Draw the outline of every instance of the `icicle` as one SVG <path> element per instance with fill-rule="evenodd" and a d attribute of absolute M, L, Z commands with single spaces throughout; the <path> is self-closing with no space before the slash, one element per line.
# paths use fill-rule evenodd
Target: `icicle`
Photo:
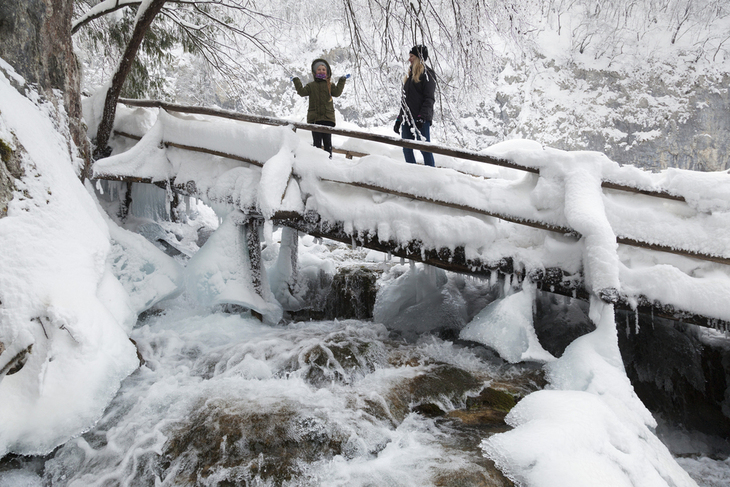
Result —
<path fill-rule="evenodd" d="M 97 180 L 96 184 L 96 188 L 102 196 L 104 193 L 104 192 L 103 188 L 101 184 L 101 180 Z"/>
<path fill-rule="evenodd" d="M 505 276 L 504 284 L 503 289 L 503 293 L 505 296 L 509 295 L 511 288 L 511 284 L 512 276 L 511 274 Z"/>
<path fill-rule="evenodd" d="M 404 257 L 400 257 L 400 265 L 404 265 L 405 263 L 405 259 Z"/>
<path fill-rule="evenodd" d="M 357 250 L 357 245 L 354 234 L 351 237 L 351 246 L 352 250 Z"/>
<path fill-rule="evenodd" d="M 627 314 L 626 319 L 626 335 L 627 339 L 630 338 L 630 324 L 629 317 Z"/>
<path fill-rule="evenodd" d="M 635 316 L 635 334 L 638 335 L 640 330 L 639 318 L 638 307 Z M 653 315 L 652 317 L 652 323 L 653 321 Z M 653 314 L 653 309 L 652 311 L 652 316 Z"/>
<path fill-rule="evenodd" d="M 184 196 L 184 200 L 186 209 L 186 216 L 190 217 L 191 215 L 191 197 L 189 196 Z"/>
<path fill-rule="evenodd" d="M 273 243 L 273 222 L 270 220 L 265 220 L 263 227 L 263 233 L 265 245 L 268 247 Z"/>
<path fill-rule="evenodd" d="M 166 185 L 166 190 L 165 207 L 168 217 L 171 217 L 172 213 L 171 203 L 173 200 L 173 196 L 171 186 L 169 182 L 169 180 Z"/>
<path fill-rule="evenodd" d="M 651 312 L 651 319 L 652 329 L 654 329 L 654 316 L 653 312 L 654 310 L 652 307 Z"/>

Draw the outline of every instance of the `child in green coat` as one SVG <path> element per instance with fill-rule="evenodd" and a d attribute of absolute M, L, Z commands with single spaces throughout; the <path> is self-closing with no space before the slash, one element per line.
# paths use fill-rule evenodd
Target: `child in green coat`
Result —
<path fill-rule="evenodd" d="M 339 97 L 344 89 L 346 78 L 341 76 L 336 85 L 332 86 L 331 79 L 332 74 L 330 66 L 325 59 L 315 59 L 312 64 L 313 81 L 304 86 L 298 77 L 292 79 L 298 94 L 304 97 L 309 95 L 309 106 L 307 118 L 307 123 L 334 127 L 336 122 L 333 101 L 333 97 Z M 324 150 L 328 152 L 332 158 L 332 151 L 331 134 L 312 132 L 314 146 L 320 149 L 324 143 Z"/>

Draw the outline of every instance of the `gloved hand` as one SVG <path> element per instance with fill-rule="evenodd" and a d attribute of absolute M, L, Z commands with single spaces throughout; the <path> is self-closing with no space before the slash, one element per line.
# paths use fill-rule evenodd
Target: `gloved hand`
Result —
<path fill-rule="evenodd" d="M 421 131 L 423 127 L 424 123 L 424 120 L 419 116 L 418 116 L 415 121 L 415 124 L 418 130 Z"/>
<path fill-rule="evenodd" d="M 400 134 L 400 130 L 401 124 L 402 122 L 400 117 L 397 117 L 393 128 L 395 133 Z"/>
<path fill-rule="evenodd" d="M 297 77 L 292 77 L 290 80 L 293 82 L 295 80 L 299 81 L 299 78 Z"/>

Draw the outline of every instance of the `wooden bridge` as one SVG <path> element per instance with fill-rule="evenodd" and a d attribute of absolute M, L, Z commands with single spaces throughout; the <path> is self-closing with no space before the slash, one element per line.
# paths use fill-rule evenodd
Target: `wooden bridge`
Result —
<path fill-rule="evenodd" d="M 336 208 L 326 206 L 325 191 L 346 191 L 365 206 L 378 206 L 386 197 L 408 201 L 416 215 L 426 213 L 435 216 L 441 224 L 457 230 L 475 227 L 475 232 L 497 224 L 529 229 L 530 234 L 548 232 L 552 241 L 573 245 L 584 237 L 568 225 L 561 209 L 528 207 L 514 194 L 514 207 L 504 203 L 521 183 L 519 179 L 503 180 L 486 175 L 479 167 L 483 165 L 534 175 L 529 180 L 532 194 L 540 183 L 541 164 L 525 164 L 507 156 L 502 157 L 357 131 L 346 130 L 209 108 L 184 106 L 157 101 L 124 99 L 120 102 L 130 107 L 157 108 L 179 127 L 194 125 L 197 131 L 211 117 L 259 125 L 323 132 L 384 146 L 422 150 L 470 163 L 439 169 L 408 165 L 399 166 L 400 171 L 408 171 L 409 185 L 394 177 L 384 177 L 396 163 L 387 157 L 374 155 L 365 160 L 367 168 L 339 163 L 310 165 L 299 171 L 295 165 L 280 164 L 276 159 L 277 147 L 262 149 L 270 139 L 231 141 L 221 148 L 204 142 L 205 137 L 185 137 L 185 129 L 173 130 L 156 135 L 166 151 L 177 150 L 225 161 L 229 168 L 257 168 L 261 177 L 276 181 L 281 191 L 277 198 L 259 194 L 252 199 L 235 192 L 223 192 L 190 176 L 197 172 L 173 164 L 163 176 L 128 167 L 117 167 L 98 160 L 94 169 L 95 179 L 154 184 L 169 191 L 176 208 L 178 195 L 225 203 L 242 211 L 240 223 L 245 229 L 249 262 L 260 263 L 259 227 L 264 220 L 301 232 L 383 252 L 393 256 L 414 260 L 447 270 L 492 279 L 510 278 L 515 286 L 527 279 L 544 291 L 586 300 L 593 294 L 617 307 L 726 331 L 730 328 L 727 315 L 710 310 L 700 313 L 686 309 L 679 303 L 634 291 L 628 294 L 620 287 L 587 287 L 583 262 L 567 266 L 551 265 L 549 255 L 545 263 L 528 262 L 517 253 L 503 249 L 499 239 L 484 239 L 497 245 L 475 251 L 475 238 L 465 236 L 463 244 L 454 245 L 454 236 L 440 240 L 438 236 L 406 235 L 377 223 L 340 218 Z M 697 220 L 700 229 L 683 245 L 664 241 L 649 229 L 637 235 L 628 230 L 641 226 L 641 222 L 611 222 L 616 244 L 652 253 L 653 259 L 661 263 L 663 254 L 672 254 L 727 273 L 730 269 L 730 243 L 714 232 L 719 222 L 702 223 L 713 215 L 701 214 Z M 606 194 L 627 194 L 637 198 L 652 198 L 659 202 L 657 207 L 686 216 L 694 214 L 681 191 L 659 187 L 636 169 L 634 180 L 621 173 L 611 180 L 601 180 L 600 185 Z M 141 140 L 147 133 L 142 126 L 128 126 L 116 126 L 115 136 L 131 141 Z M 439 191 L 426 183 L 435 176 L 464 190 L 450 190 L 451 197 L 442 198 Z M 360 149 L 336 149 L 349 159 L 368 155 Z M 254 286 L 261 287 L 261 279 L 253 272 Z M 448 224 L 461 219 L 469 220 L 463 224 Z M 296 250 L 291 256 L 296 269 Z M 463 198 L 452 196 L 463 192 Z M 127 120 L 136 120 L 131 113 Z M 287 174 L 277 174 L 279 168 Z"/>

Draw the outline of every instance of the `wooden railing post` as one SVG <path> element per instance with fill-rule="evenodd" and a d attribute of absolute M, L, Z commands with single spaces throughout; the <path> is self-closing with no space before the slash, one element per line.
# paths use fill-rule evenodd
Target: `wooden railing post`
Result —
<path fill-rule="evenodd" d="M 263 297 L 262 286 L 261 250 L 259 234 L 260 223 L 258 218 L 250 217 L 245 220 L 242 225 L 252 274 L 252 284 L 257 294 Z"/>
<path fill-rule="evenodd" d="M 245 244 L 250 266 L 251 274 L 251 282 L 255 292 L 262 297 L 264 296 L 262 286 L 263 282 L 262 269 L 261 247 L 259 234 L 260 224 L 260 219 L 248 214 L 239 227 L 243 233 L 242 240 Z M 251 310 L 252 315 L 263 322 L 263 316 L 255 310 Z"/>
<path fill-rule="evenodd" d="M 283 258 L 288 258 L 290 263 L 290 273 L 287 277 L 287 284 L 290 292 L 293 296 L 297 294 L 296 291 L 298 283 L 298 230 L 288 227 L 283 227 L 281 235 L 280 255 L 283 255 Z"/>

